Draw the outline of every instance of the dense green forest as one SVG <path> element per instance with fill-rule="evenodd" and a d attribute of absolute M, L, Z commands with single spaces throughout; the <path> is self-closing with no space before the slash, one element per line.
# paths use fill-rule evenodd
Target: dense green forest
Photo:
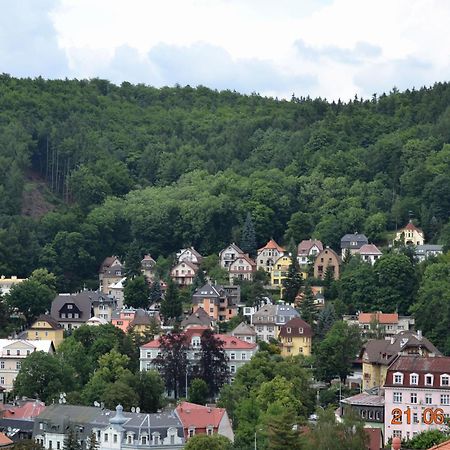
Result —
<path fill-rule="evenodd" d="M 380 96 L 367 100 L 357 98 L 347 103 L 295 97 L 287 101 L 197 87 L 155 88 L 124 83 L 119 87 L 105 80 L 72 80 L 16 79 L 4 74 L 0 78 L 0 274 L 28 276 L 35 267 L 45 267 L 59 276 L 59 289 L 74 290 L 95 277 L 99 264 L 107 254 L 125 255 L 132 241 L 156 257 L 167 256 L 183 246 L 193 245 L 203 254 L 215 253 L 231 240 L 237 240 L 248 211 L 252 216 L 259 245 L 272 236 L 283 244 L 314 236 L 336 249 L 344 232 L 364 231 L 372 242 L 386 244 L 392 231 L 405 224 L 411 215 L 424 230 L 428 242 L 450 244 L 450 84 L 440 83 L 432 87 Z"/>

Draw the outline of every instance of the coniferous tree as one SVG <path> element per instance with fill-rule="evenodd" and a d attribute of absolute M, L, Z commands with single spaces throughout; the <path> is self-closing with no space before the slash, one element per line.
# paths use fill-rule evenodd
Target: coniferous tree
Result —
<path fill-rule="evenodd" d="M 287 276 L 282 282 L 284 287 L 283 294 L 283 299 L 288 303 L 293 303 L 299 291 L 302 286 L 303 282 L 301 275 L 299 274 L 295 263 L 292 263 L 289 267 L 288 271 Z"/>
<path fill-rule="evenodd" d="M 160 281 L 159 279 L 156 279 L 151 285 L 150 287 L 149 298 L 152 303 L 159 302 L 161 302 L 160 301 L 162 297 L 162 292 L 161 288 Z"/>
<path fill-rule="evenodd" d="M 91 432 L 89 438 L 87 450 L 98 450 L 99 446 L 99 444 L 97 440 L 96 435 L 94 432 Z"/>
<path fill-rule="evenodd" d="M 167 289 L 164 297 L 161 303 L 160 313 L 164 318 L 166 320 L 174 319 L 178 319 L 182 314 L 182 302 L 176 285 L 173 280 L 169 279 Z"/>
<path fill-rule="evenodd" d="M 315 326 L 318 316 L 318 312 L 317 308 L 315 304 L 315 300 L 314 295 L 310 286 L 309 285 L 305 287 L 304 295 L 300 305 L 300 312 L 302 319 L 308 323 L 315 330 Z"/>
<path fill-rule="evenodd" d="M 325 307 L 318 315 L 316 328 L 315 332 L 315 336 L 320 340 L 324 338 L 333 325 L 337 319 L 333 305 L 331 303 L 327 303 Z"/>
<path fill-rule="evenodd" d="M 138 242 L 135 240 L 133 240 L 128 249 L 125 259 L 125 274 L 128 280 L 141 275 L 142 273 L 141 260 L 142 260 L 140 247 Z"/>
<path fill-rule="evenodd" d="M 69 428 L 68 432 L 64 440 L 63 449 L 64 450 L 82 450 L 82 447 L 78 439 L 78 435 L 77 434 L 72 427 L 70 428 Z"/>
<path fill-rule="evenodd" d="M 135 277 L 128 280 L 125 286 L 124 291 L 124 297 L 125 303 L 129 306 L 136 308 L 146 308 L 148 307 L 150 291 L 147 281 L 144 275 L 140 275 Z"/>
<path fill-rule="evenodd" d="M 248 253 L 251 257 L 255 257 L 257 248 L 256 247 L 256 235 L 254 226 L 252 218 L 250 212 L 248 212 L 246 218 L 245 222 L 242 229 L 240 247 L 244 252 L 244 253 Z"/>

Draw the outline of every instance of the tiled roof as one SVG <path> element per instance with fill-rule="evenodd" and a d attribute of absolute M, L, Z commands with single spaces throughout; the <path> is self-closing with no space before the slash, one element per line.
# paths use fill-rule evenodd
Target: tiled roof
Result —
<path fill-rule="evenodd" d="M 149 325 L 151 321 L 150 322 L 150 317 L 148 313 L 145 310 L 141 309 L 136 309 L 134 317 L 130 325 L 132 326 L 141 325 Z"/>
<path fill-rule="evenodd" d="M 450 440 L 449 440 L 442 443 L 438 444 L 434 446 L 427 450 L 450 450 Z"/>
<path fill-rule="evenodd" d="M 252 266 L 252 270 L 255 266 L 256 268 L 256 264 L 254 260 L 250 258 L 248 254 L 240 254 L 230 265 L 230 272 L 236 271 L 236 272 L 240 270 L 237 267 L 235 270 L 234 266 L 239 264 L 239 259 L 244 259 L 248 264 Z"/>
<path fill-rule="evenodd" d="M 37 323 L 37 322 L 41 322 L 45 321 L 46 322 L 55 330 L 61 329 L 61 327 L 59 323 L 51 316 L 47 314 L 42 314 L 33 322 L 32 327 L 34 329 L 38 328 Z"/>
<path fill-rule="evenodd" d="M 225 248 L 220 251 L 219 255 L 223 255 L 221 254 L 223 253 L 231 247 L 240 255 L 243 255 L 244 253 L 245 252 L 241 249 L 233 242 Z"/>
<path fill-rule="evenodd" d="M 284 337 L 312 337 L 313 333 L 310 325 L 302 319 L 298 317 L 295 317 L 287 322 L 287 323 L 280 328 L 279 336 Z M 302 332 L 299 331 L 302 330 Z"/>
<path fill-rule="evenodd" d="M 236 336 L 240 336 L 247 335 L 256 336 L 256 333 L 253 327 L 248 324 L 241 322 L 236 328 L 231 331 L 231 335 Z"/>
<path fill-rule="evenodd" d="M 315 245 L 318 247 L 319 251 L 323 251 L 323 245 L 321 241 L 313 239 L 308 239 L 310 240 L 302 240 L 298 246 L 298 255 L 307 255 L 312 247 Z"/>
<path fill-rule="evenodd" d="M 181 322 L 181 327 L 185 328 L 184 327 L 192 325 L 203 325 L 209 327 L 211 324 L 211 319 L 210 317 L 202 307 L 199 307 L 196 311 L 186 318 Z"/>
<path fill-rule="evenodd" d="M 209 283 L 208 283 L 203 286 L 199 288 L 194 292 L 193 296 L 198 297 L 200 297 L 198 296 L 210 298 L 211 297 L 221 297 L 222 293 L 220 292 L 223 290 L 222 286 L 216 285 L 215 286 Z"/>
<path fill-rule="evenodd" d="M 13 441 L 7 437 L 4 433 L 0 432 L 0 447 L 3 447 L 8 446 L 13 444 Z"/>
<path fill-rule="evenodd" d="M 446 373 L 450 375 L 450 357 L 439 356 L 437 357 L 425 357 L 417 355 L 401 355 L 391 364 L 388 370 L 393 372 L 398 371 L 416 373 L 432 373 L 430 374 Z"/>
<path fill-rule="evenodd" d="M 194 263 L 190 261 L 186 260 L 181 260 L 172 268 L 172 272 L 178 267 L 183 264 L 184 264 L 190 268 L 194 271 L 194 273 L 198 270 L 198 266 Z M 192 276 L 192 274 L 180 274 L 177 276 L 181 276 L 185 275 L 188 276 Z"/>
<path fill-rule="evenodd" d="M 349 234 L 351 233 L 347 234 L 345 234 L 341 239 L 341 243 L 348 242 L 368 243 L 368 239 L 364 234 L 356 233 Z"/>
<path fill-rule="evenodd" d="M 31 419 L 37 416 L 46 408 L 45 404 L 39 401 L 35 400 L 36 401 L 28 401 L 23 404 L 19 406 L 11 406 L 5 405 L 5 409 L 3 414 L 3 418 L 20 419 Z"/>
<path fill-rule="evenodd" d="M 364 255 L 382 255 L 382 252 L 373 244 L 364 244 L 359 250 L 359 254 Z"/>
<path fill-rule="evenodd" d="M 419 232 L 419 233 L 423 233 L 422 229 L 419 228 L 414 225 L 411 220 L 410 220 L 406 226 L 402 229 L 413 231 L 415 230 Z"/>
<path fill-rule="evenodd" d="M 362 392 L 355 395 L 341 400 L 341 402 L 349 405 L 380 406 L 384 406 L 384 394 L 382 393 L 375 394 L 371 394 L 367 392 Z"/>
<path fill-rule="evenodd" d="M 284 252 L 285 250 L 285 249 L 277 244 L 275 240 L 271 239 L 266 243 L 266 245 L 257 250 L 259 252 L 266 249 L 275 249 L 280 252 Z"/>
<path fill-rule="evenodd" d="M 177 406 L 176 411 L 184 428 L 195 427 L 193 428 L 200 429 L 207 428 L 208 426 L 212 426 L 217 429 L 226 411 L 224 408 L 209 407 L 187 402 L 182 402 Z"/>
<path fill-rule="evenodd" d="M 380 312 L 370 313 L 365 313 L 361 312 L 358 316 L 358 322 L 362 324 L 369 324 L 374 320 L 381 324 L 397 324 L 399 320 L 397 313 L 384 313 Z"/>
<path fill-rule="evenodd" d="M 250 343 L 242 340 L 236 337 L 225 334 L 215 334 L 214 336 L 222 341 L 224 350 L 228 350 L 239 349 L 243 350 L 250 349 L 255 349 L 258 345 L 255 343 Z"/>

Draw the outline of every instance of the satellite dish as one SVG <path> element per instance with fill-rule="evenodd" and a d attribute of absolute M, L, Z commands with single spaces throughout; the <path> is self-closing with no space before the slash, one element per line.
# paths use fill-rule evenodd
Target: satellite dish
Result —
<path fill-rule="evenodd" d="M 131 412 L 134 413 L 136 409 L 134 408 L 136 407 L 131 407 Z"/>
<path fill-rule="evenodd" d="M 100 403 L 96 401 L 94 401 L 94 406 L 96 407 L 100 407 Z"/>
<path fill-rule="evenodd" d="M 141 409 L 140 411 L 140 407 L 137 407 L 136 410 L 137 413 L 140 413 Z"/>

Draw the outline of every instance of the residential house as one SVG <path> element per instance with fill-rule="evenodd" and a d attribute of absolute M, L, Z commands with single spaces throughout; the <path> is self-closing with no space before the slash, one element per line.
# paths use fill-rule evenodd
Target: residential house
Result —
<path fill-rule="evenodd" d="M 363 389 L 368 389 L 375 387 L 382 386 L 386 378 L 387 369 L 392 362 L 399 354 L 406 355 L 435 356 L 442 356 L 439 351 L 427 338 L 423 337 L 420 331 L 416 333 L 409 331 L 403 331 L 388 339 L 369 340 L 364 344 L 360 354 L 362 361 L 363 383 Z"/>
<path fill-rule="evenodd" d="M 17 276 L 6 277 L 3 275 L 1 275 L 0 280 L 0 295 L 2 296 L 8 294 L 13 286 L 17 285 L 26 280 L 26 279 L 17 278 Z"/>
<path fill-rule="evenodd" d="M 420 432 L 441 428 L 445 420 L 450 414 L 450 357 L 429 357 L 417 355 L 400 355 L 389 365 L 384 386 L 385 394 L 385 427 L 386 439 L 397 437 L 401 439 L 410 439 Z"/>
<path fill-rule="evenodd" d="M 151 316 L 148 311 L 140 308 L 135 310 L 134 316 L 130 324 L 130 328 L 136 333 L 143 334 L 147 332 L 152 323 L 159 323 L 159 317 L 155 315 L 156 316 Z"/>
<path fill-rule="evenodd" d="M 257 344 L 243 341 L 235 337 L 224 334 L 215 334 L 214 336 L 222 341 L 222 346 L 227 358 L 230 375 L 232 379 L 237 370 L 251 359 L 257 351 Z M 204 331 L 210 328 L 204 327 L 189 328 L 185 331 L 187 342 L 187 359 L 191 365 L 195 365 L 198 361 L 200 356 L 199 352 L 201 348 L 201 337 Z M 160 341 L 158 337 L 140 347 L 140 370 L 156 369 L 155 360 L 161 352 L 160 347 Z"/>
<path fill-rule="evenodd" d="M 116 282 L 113 283 L 108 286 L 108 295 L 115 299 L 117 303 L 117 308 L 121 309 L 123 307 L 124 303 L 124 292 L 126 277 L 122 277 L 121 279 Z"/>
<path fill-rule="evenodd" d="M 366 262 L 368 262 L 372 265 L 382 256 L 382 252 L 373 244 L 364 244 L 360 249 L 355 252 L 355 254 L 359 254 L 360 255 L 362 260 Z"/>
<path fill-rule="evenodd" d="M 419 261 L 417 262 L 422 262 L 426 260 L 431 257 L 435 257 L 441 255 L 443 252 L 443 246 L 441 245 L 437 245 L 425 244 L 423 245 L 419 245 L 415 246 L 415 258 Z"/>
<path fill-rule="evenodd" d="M 253 280 L 254 273 L 256 272 L 256 263 L 250 258 L 248 254 L 243 254 L 230 263 L 228 267 L 229 275 L 229 280 L 230 284 L 234 284 L 234 280 L 245 280 L 249 281 Z"/>
<path fill-rule="evenodd" d="M 127 332 L 134 318 L 136 311 L 134 308 L 122 308 L 121 310 L 117 310 L 112 313 L 112 318 L 111 323 L 118 328 L 125 332 Z"/>
<path fill-rule="evenodd" d="M 230 265 L 238 258 L 243 256 L 245 253 L 234 243 L 232 243 L 220 251 L 219 256 L 219 261 L 220 267 L 228 270 Z"/>
<path fill-rule="evenodd" d="M 29 340 L 51 340 L 55 348 L 57 348 L 64 338 L 64 332 L 63 328 L 54 318 L 49 315 L 40 315 L 31 325 L 27 331 L 24 334 L 23 338 Z"/>
<path fill-rule="evenodd" d="M 176 412 L 183 426 L 185 440 L 187 440 L 194 435 L 205 434 L 210 435 L 219 434 L 226 437 L 232 442 L 234 442 L 234 435 L 231 423 L 226 410 L 227 409 L 200 405 L 184 401 L 179 404 L 176 408 Z"/>
<path fill-rule="evenodd" d="M 351 255 L 357 253 L 362 246 L 368 243 L 368 238 L 363 234 L 362 234 L 356 232 L 352 234 L 348 234 L 344 235 L 341 239 L 341 256 L 343 259 L 348 252 Z"/>
<path fill-rule="evenodd" d="M 192 284 L 196 274 L 198 270 L 198 266 L 195 264 L 187 260 L 182 260 L 175 265 L 171 270 L 171 277 L 174 282 L 181 286 L 187 286 Z"/>
<path fill-rule="evenodd" d="M 403 228 L 397 231 L 395 239 L 397 241 L 399 241 L 406 245 L 422 246 L 425 242 L 423 229 L 416 227 L 413 223 L 411 219 L 408 224 Z"/>
<path fill-rule="evenodd" d="M 256 312 L 251 316 L 251 320 L 257 334 L 257 339 L 267 342 L 271 339 L 277 339 L 281 327 L 295 317 L 299 317 L 300 315 L 294 307 L 286 304 L 281 303 L 274 305 L 264 305 Z"/>
<path fill-rule="evenodd" d="M 108 286 L 112 284 L 117 281 L 125 275 L 120 275 L 120 278 L 116 278 L 119 276 L 116 272 L 120 271 L 121 274 L 124 273 L 124 269 L 120 260 L 117 256 L 110 256 L 106 257 L 100 266 L 99 271 L 99 288 L 103 293 L 108 294 Z M 109 270 L 113 267 L 116 268 L 113 270 Z"/>
<path fill-rule="evenodd" d="M 320 240 L 312 239 L 303 240 L 298 244 L 297 258 L 298 264 L 302 267 L 307 266 L 314 263 L 315 258 L 319 252 L 323 251 L 323 245 Z"/>
<path fill-rule="evenodd" d="M 363 335 L 364 334 L 378 334 L 387 337 L 393 336 L 401 331 L 411 331 L 414 329 L 415 319 L 411 316 L 399 316 L 398 313 L 384 313 L 379 311 L 377 312 L 368 313 L 360 312 L 355 315 L 345 315 L 342 319 L 352 325 L 358 325 Z"/>
<path fill-rule="evenodd" d="M 197 265 L 197 266 L 201 264 L 202 260 L 202 255 L 199 254 L 194 248 L 195 247 L 188 247 L 190 248 L 182 249 L 176 254 L 178 263 L 183 261 L 191 263 Z"/>
<path fill-rule="evenodd" d="M 32 340 L 10 339 L 0 339 L 0 385 L 8 392 L 12 390 L 14 381 L 20 370 L 23 360 L 32 353 L 36 351 L 41 351 L 53 354 L 55 349 L 51 340 Z"/>
<path fill-rule="evenodd" d="M 273 239 L 270 239 L 264 247 L 258 249 L 257 254 L 257 269 L 261 268 L 270 273 L 273 269 L 275 262 L 285 253 L 285 249 L 277 244 Z"/>
<path fill-rule="evenodd" d="M 112 313 L 118 308 L 122 307 L 121 301 L 110 295 L 105 295 L 97 292 L 91 295 L 92 303 L 92 309 L 93 315 L 107 322 L 111 322 L 112 318 Z"/>
<path fill-rule="evenodd" d="M 89 445 L 89 437 L 94 432 L 99 450 L 134 450 L 150 448 L 173 450 L 183 449 L 185 440 L 182 423 L 174 410 L 151 414 L 136 412 L 124 412 L 122 406 L 118 405 L 115 412 L 97 407 L 68 405 L 64 404 L 52 404 L 45 409 L 35 420 L 33 435 L 34 440 L 48 450 L 60 450 L 64 448 L 64 442 L 70 429 L 76 431 L 79 443 L 85 448 Z"/>
<path fill-rule="evenodd" d="M 198 308 L 203 308 L 215 322 L 220 322 L 229 320 L 237 315 L 237 303 L 235 299 L 227 293 L 226 289 L 219 285 L 213 285 L 208 283 L 195 291 L 192 298 L 193 308 L 193 312 L 197 311 Z"/>
<path fill-rule="evenodd" d="M 299 317 L 294 317 L 285 324 L 280 327 L 278 338 L 281 343 L 281 356 L 293 356 L 298 355 L 311 356 L 312 340 L 313 333 L 312 328 L 309 324 Z"/>
<path fill-rule="evenodd" d="M 255 330 L 253 326 L 248 324 L 244 322 L 242 322 L 230 332 L 230 335 L 242 340 L 246 342 L 255 343 L 256 343 L 256 339 L 257 335 Z"/>
<path fill-rule="evenodd" d="M 94 316 L 92 317 L 86 321 L 85 325 L 88 326 L 99 326 L 108 324 L 110 322 L 108 322 L 104 319 L 100 318 L 96 316 Z"/>
<path fill-rule="evenodd" d="M 152 258 L 150 254 L 146 254 L 142 260 L 141 261 L 141 269 L 143 274 L 147 279 L 149 281 L 153 281 L 155 277 L 154 268 L 155 270 L 156 261 Z"/>
<path fill-rule="evenodd" d="M 327 247 L 317 254 L 314 264 L 314 277 L 320 279 L 324 279 L 326 274 L 327 270 L 331 271 L 332 275 L 335 280 L 339 279 L 340 273 L 340 266 L 342 262 L 340 257 L 331 248 Z"/>
<path fill-rule="evenodd" d="M 212 320 L 208 313 L 202 307 L 198 307 L 193 313 L 184 319 L 181 323 L 181 328 L 186 329 L 199 327 L 203 328 L 207 327 L 208 328 L 213 329 L 215 324 L 214 320 Z"/>
<path fill-rule="evenodd" d="M 90 291 L 86 290 L 75 294 L 59 294 L 53 301 L 51 307 L 51 316 L 66 330 L 70 330 L 75 329 L 87 322 L 88 319 L 96 315 L 103 314 L 107 314 L 110 318 L 112 314 L 112 301 L 104 293 L 97 291 Z M 107 305 L 109 309 L 101 310 L 99 309 L 100 305 Z M 94 303 L 96 306 L 96 310 L 97 314 L 94 313 Z"/>
<path fill-rule="evenodd" d="M 290 256 L 284 255 L 278 258 L 275 262 L 272 269 L 271 274 L 270 272 L 271 278 L 271 285 L 280 288 L 280 294 L 282 297 L 283 289 L 283 282 L 288 276 L 289 269 L 292 264 L 292 259 Z"/>

